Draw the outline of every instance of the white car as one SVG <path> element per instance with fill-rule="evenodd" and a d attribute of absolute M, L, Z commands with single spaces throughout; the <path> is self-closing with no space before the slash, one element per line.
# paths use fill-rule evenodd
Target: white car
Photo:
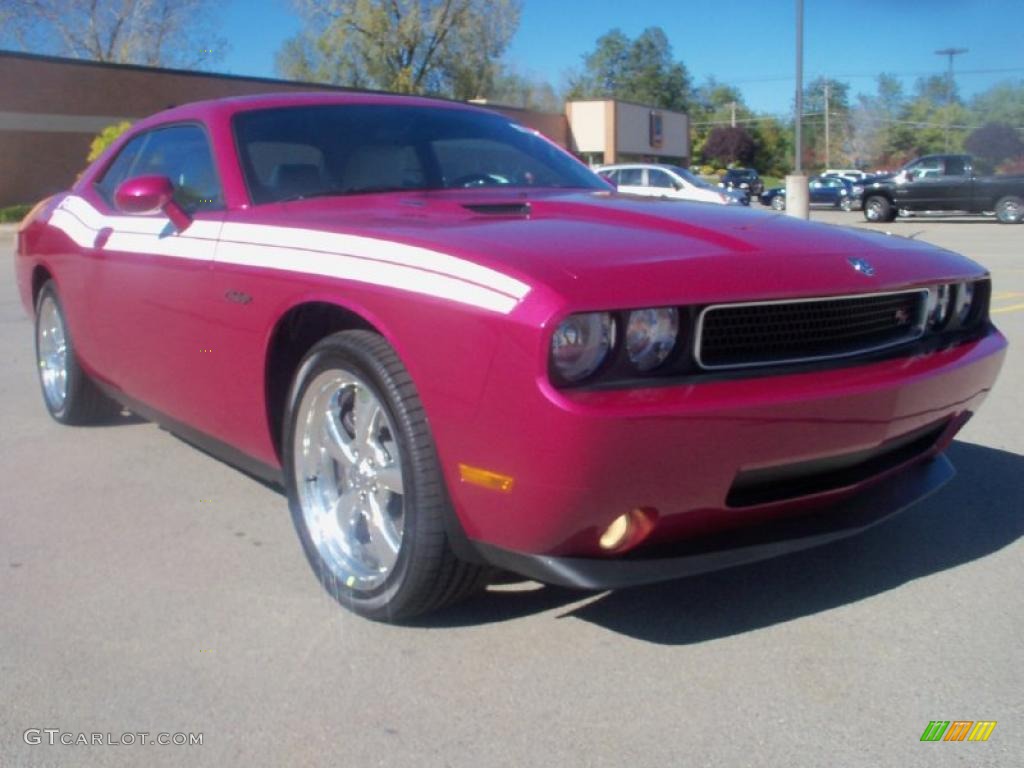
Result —
<path fill-rule="evenodd" d="M 854 169 L 826 169 L 821 175 L 825 177 L 838 177 L 845 178 L 855 183 L 863 181 L 869 174 L 863 171 Z"/>
<path fill-rule="evenodd" d="M 740 190 L 723 189 L 706 182 L 687 170 L 674 165 L 652 164 L 616 164 L 594 168 L 598 175 L 614 184 L 620 192 L 627 194 L 723 204 L 749 205 L 749 195 Z"/>

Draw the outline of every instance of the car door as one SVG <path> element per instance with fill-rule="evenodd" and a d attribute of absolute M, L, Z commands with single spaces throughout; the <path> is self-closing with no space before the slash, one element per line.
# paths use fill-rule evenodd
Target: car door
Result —
<path fill-rule="evenodd" d="M 206 130 L 196 122 L 157 127 L 131 139 L 93 186 L 87 203 L 94 206 L 107 236 L 98 238 L 92 256 L 100 266 L 91 272 L 87 289 L 96 332 L 94 342 L 100 360 L 96 366 L 123 393 L 178 421 L 195 426 L 202 421 L 209 382 L 203 370 L 211 352 L 206 308 L 212 300 L 210 274 L 224 211 L 223 196 Z M 167 177 L 175 189 L 175 199 L 193 219 L 183 231 L 177 231 L 163 212 L 129 216 L 116 211 L 113 194 L 126 179 L 154 175 Z"/>
<path fill-rule="evenodd" d="M 663 197 L 680 197 L 680 190 L 681 184 L 676 182 L 667 172 L 661 169 L 651 168 L 647 170 L 647 185 L 650 190 L 650 194 Z"/>
<path fill-rule="evenodd" d="M 972 194 L 971 169 L 966 156 L 950 156 L 944 158 L 941 174 L 935 179 L 933 187 L 938 210 L 972 210 L 971 192 Z"/>
<path fill-rule="evenodd" d="M 829 196 L 830 194 L 826 179 L 817 178 L 813 179 L 809 182 L 809 204 L 822 204 L 830 202 Z"/>
<path fill-rule="evenodd" d="M 652 190 L 646 185 L 645 173 L 645 169 L 636 167 L 625 167 L 618 170 L 618 188 L 620 192 L 631 194 L 648 196 L 652 194 Z"/>
<path fill-rule="evenodd" d="M 925 157 L 908 166 L 894 178 L 895 184 L 894 195 L 897 207 L 915 210 L 941 210 L 945 202 L 939 177 L 943 170 L 942 160 L 937 157 Z"/>

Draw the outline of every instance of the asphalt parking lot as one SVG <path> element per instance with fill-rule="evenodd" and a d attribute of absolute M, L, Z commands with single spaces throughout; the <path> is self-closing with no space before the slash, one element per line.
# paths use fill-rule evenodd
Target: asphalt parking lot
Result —
<path fill-rule="evenodd" d="M 33 369 L 31 326 L 13 286 L 12 232 L 0 233 L 0 688 L 0 766 L 86 765 L 593 766 L 850 766 L 1019 765 L 1024 749 L 1024 546 L 1024 226 L 1000 226 L 988 220 L 907 220 L 875 227 L 963 251 L 990 268 L 994 279 L 993 318 L 1013 344 L 998 387 L 950 451 L 959 476 L 938 495 L 861 537 L 799 555 L 679 582 L 615 593 L 582 594 L 526 583 L 494 587 L 487 595 L 411 628 L 377 625 L 348 615 L 321 591 L 301 554 L 282 496 L 148 423 L 130 419 L 108 428 L 61 428 L 45 414 Z M 66 733 L 203 733 L 203 745 L 51 745 L 26 745 L 25 729 L 57 729 Z M 930 720 L 997 720 L 988 743 L 920 743 Z M 814 213 L 815 219 L 867 228 L 859 213 Z"/>

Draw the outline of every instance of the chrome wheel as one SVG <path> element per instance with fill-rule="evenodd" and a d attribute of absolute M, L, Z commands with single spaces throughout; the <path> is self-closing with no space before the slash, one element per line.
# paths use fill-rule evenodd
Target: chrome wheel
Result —
<path fill-rule="evenodd" d="M 1024 217 L 1024 204 L 1020 199 L 1013 197 L 1008 197 L 1000 200 L 997 204 L 995 213 L 998 221 L 1002 223 L 1019 223 Z"/>
<path fill-rule="evenodd" d="M 881 221 L 883 214 L 883 206 L 881 202 L 878 198 L 871 198 L 865 207 L 865 216 L 870 221 Z"/>
<path fill-rule="evenodd" d="M 771 201 L 771 206 L 775 211 L 781 211 L 785 210 L 786 205 L 785 198 L 779 196 L 775 196 Z"/>
<path fill-rule="evenodd" d="M 67 343 L 63 320 L 60 309 L 52 295 L 45 295 L 40 304 L 37 327 L 37 349 L 38 365 L 45 398 L 51 410 L 56 412 L 62 409 L 66 401 L 68 376 L 67 361 Z"/>
<path fill-rule="evenodd" d="M 331 369 L 317 375 L 306 389 L 299 406 L 293 446 L 295 482 L 301 513 L 313 545 L 334 576 L 349 589 L 371 592 L 385 582 L 397 562 L 405 529 L 405 499 L 403 474 L 396 430 L 383 403 L 365 381 L 347 370 Z"/>

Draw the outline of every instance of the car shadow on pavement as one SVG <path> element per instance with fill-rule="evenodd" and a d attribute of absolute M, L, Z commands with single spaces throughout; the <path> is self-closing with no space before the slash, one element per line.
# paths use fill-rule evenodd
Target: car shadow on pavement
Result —
<path fill-rule="evenodd" d="M 858 536 L 812 550 L 733 569 L 666 583 L 606 593 L 559 614 L 559 618 L 573 617 L 649 642 L 674 645 L 698 643 L 752 631 L 845 605 L 901 586 L 904 583 L 981 558 L 1013 543 L 1024 534 L 1020 488 L 1024 470 L 1024 456 L 964 442 L 955 442 L 948 452 L 959 473 L 948 486 L 929 499 Z M 452 626 L 480 624 L 511 619 L 579 602 L 587 593 L 547 587 L 526 591 L 489 591 L 487 595 L 423 621 L 420 626 Z"/>

